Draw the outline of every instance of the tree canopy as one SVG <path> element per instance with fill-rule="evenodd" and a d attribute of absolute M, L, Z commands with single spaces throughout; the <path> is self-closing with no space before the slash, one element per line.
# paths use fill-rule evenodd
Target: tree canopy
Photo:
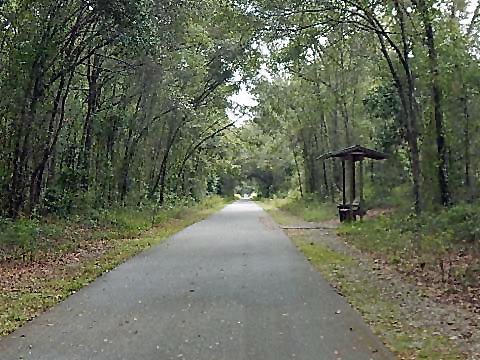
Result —
<path fill-rule="evenodd" d="M 377 196 L 384 195 L 387 189 L 410 187 L 411 203 L 417 212 L 438 206 L 450 206 L 452 202 L 471 201 L 477 197 L 477 159 L 478 105 L 479 5 L 475 2 L 441 1 L 355 1 L 265 2 L 249 2 L 248 11 L 263 20 L 265 45 L 268 49 L 271 79 L 259 79 L 254 91 L 258 99 L 253 125 L 291 148 L 292 153 L 301 155 L 299 192 L 313 193 L 325 198 L 334 198 L 341 186 L 338 164 L 315 161 L 320 154 L 356 144 L 367 145 L 390 154 L 390 160 L 379 169 L 370 168 L 370 187 Z"/>
<path fill-rule="evenodd" d="M 316 161 L 322 153 L 359 143 L 391 154 L 388 163 L 368 168 L 371 198 L 383 196 L 394 188 L 411 195 L 410 203 L 416 211 L 478 198 L 479 164 L 477 153 L 480 73 L 479 64 L 480 7 L 477 2 L 422 0 L 384 2 L 375 0 L 289 1 L 238 0 L 234 1 L 146 0 L 87 1 L 83 0 L 47 1 L 10 0 L 0 2 L 0 209 L 3 216 L 15 217 L 53 213 L 66 215 L 85 207 L 99 207 L 153 204 L 161 206 L 186 198 L 200 198 L 209 193 L 229 194 L 251 186 L 266 196 L 291 192 L 334 200 L 340 189 L 340 170 L 337 163 Z M 229 99 L 246 83 L 259 104 L 250 110 L 251 120 L 239 127 L 226 113 L 233 105 Z"/>

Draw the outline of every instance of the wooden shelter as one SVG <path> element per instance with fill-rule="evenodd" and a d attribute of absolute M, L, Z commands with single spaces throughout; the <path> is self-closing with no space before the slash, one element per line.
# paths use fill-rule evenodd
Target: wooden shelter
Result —
<path fill-rule="evenodd" d="M 342 222 L 347 221 L 355 221 L 358 216 L 363 217 L 366 213 L 366 208 L 364 203 L 363 184 L 363 162 L 366 158 L 374 160 L 386 160 L 388 155 L 359 145 L 355 145 L 335 152 L 330 152 L 319 157 L 318 160 L 325 160 L 333 158 L 342 160 L 342 179 L 343 183 L 342 190 L 342 203 L 338 205 L 340 219 Z M 348 173 L 348 182 L 347 179 L 347 171 Z M 358 178 L 358 187 L 357 184 L 357 176 Z M 348 196 L 347 195 L 347 186 L 348 188 Z M 360 165 L 357 167 L 357 162 Z"/>

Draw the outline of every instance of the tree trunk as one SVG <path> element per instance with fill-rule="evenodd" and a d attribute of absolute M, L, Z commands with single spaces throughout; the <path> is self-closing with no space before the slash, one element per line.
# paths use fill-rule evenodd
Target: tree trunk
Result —
<path fill-rule="evenodd" d="M 292 143 L 292 148 L 294 159 L 296 171 L 298 182 L 299 189 L 301 197 L 303 198 L 304 196 L 302 181 L 302 179 L 299 165 L 298 161 L 298 157 L 297 153 L 295 149 L 295 144 Z"/>
<path fill-rule="evenodd" d="M 44 93 L 44 73 L 45 59 L 42 54 L 32 64 L 31 77 L 31 85 L 30 90 L 27 90 L 24 106 L 21 112 L 19 119 L 14 127 L 16 136 L 12 170 L 12 177 L 10 183 L 9 216 L 15 218 L 19 216 L 25 203 L 25 197 L 26 183 L 29 170 L 29 160 L 32 148 L 31 139 L 31 134 L 36 118 L 38 104 Z"/>
<path fill-rule="evenodd" d="M 39 203 L 41 197 L 43 180 L 46 167 L 57 144 L 59 136 L 64 124 L 65 116 L 65 108 L 70 89 L 71 82 L 75 73 L 72 72 L 67 81 L 64 76 L 61 77 L 56 99 L 55 99 L 50 121 L 49 130 L 50 139 L 47 139 L 48 143 L 45 147 L 40 162 L 32 173 L 30 187 L 30 197 L 29 210 L 30 214 L 35 210 Z"/>
<path fill-rule="evenodd" d="M 472 202 L 472 193 L 473 191 L 471 177 L 471 154 L 470 149 L 471 145 L 470 128 L 470 116 L 468 104 L 468 98 L 466 93 L 462 99 L 463 106 L 464 126 L 464 164 L 465 170 L 464 174 L 465 178 L 464 182 L 467 189 L 467 200 Z"/>
<path fill-rule="evenodd" d="M 122 163 L 121 174 L 120 191 L 119 196 L 120 194 L 120 202 L 124 207 L 126 204 L 126 196 L 128 192 L 128 185 L 129 179 L 130 165 L 133 159 L 134 152 L 131 148 L 132 146 L 131 142 L 132 134 L 132 130 L 130 130 L 126 145 Z"/>
<path fill-rule="evenodd" d="M 87 190 L 89 186 L 89 177 L 91 156 L 91 152 L 93 141 L 92 137 L 93 129 L 93 120 L 97 108 L 99 92 L 99 86 L 98 81 L 100 74 L 99 68 L 100 62 L 100 57 L 93 55 L 93 64 L 92 62 L 92 58 L 89 57 L 87 69 L 87 78 L 89 86 L 87 100 L 87 112 L 85 118 L 83 130 L 83 140 L 82 149 L 79 160 L 79 167 L 82 171 L 83 182 L 81 182 L 85 190 Z"/>
<path fill-rule="evenodd" d="M 172 148 L 181 129 L 181 125 L 178 125 L 174 131 L 172 127 L 169 133 L 167 144 L 162 160 L 159 173 L 154 184 L 153 185 L 150 190 L 150 198 L 153 198 L 158 189 L 160 189 L 159 194 L 159 201 L 160 205 L 164 205 L 165 199 L 166 182 L 168 163 L 169 159 Z"/>
<path fill-rule="evenodd" d="M 444 125 L 443 102 L 443 92 L 440 84 L 439 71 L 438 56 L 435 43 L 435 36 L 431 18 L 430 6 L 425 3 L 425 0 L 419 0 L 418 3 L 421 9 L 428 50 L 430 74 L 431 76 L 431 87 L 433 102 L 436 133 L 437 155 L 438 155 L 437 164 L 438 178 L 440 190 L 440 196 L 442 205 L 447 206 L 451 205 L 451 196 L 449 187 L 448 162 L 446 141 Z"/>
<path fill-rule="evenodd" d="M 414 200 L 414 209 L 416 214 L 420 214 L 422 210 L 421 183 L 421 171 L 420 156 L 418 142 L 419 133 L 418 128 L 418 120 L 413 77 L 408 59 L 408 56 L 402 58 L 402 54 L 397 52 L 397 55 L 401 61 L 406 83 L 401 78 L 394 65 L 386 46 L 385 39 L 381 33 L 376 33 L 381 46 L 381 51 L 387 63 L 398 93 L 401 103 L 404 119 L 404 124 L 406 132 L 407 143 L 409 148 L 412 176 L 412 189 Z M 406 34 L 402 30 L 403 43 L 407 44 Z M 403 52 L 407 55 L 408 49 Z"/>

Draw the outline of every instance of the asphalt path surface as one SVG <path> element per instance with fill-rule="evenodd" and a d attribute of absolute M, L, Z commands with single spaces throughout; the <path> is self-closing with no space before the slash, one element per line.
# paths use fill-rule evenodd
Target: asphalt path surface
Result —
<path fill-rule="evenodd" d="M 0 359 L 71 360 L 142 360 L 218 360 L 281 360 L 394 359 L 364 323 L 359 314 L 348 305 L 311 266 L 282 231 L 258 205 L 247 201 L 238 201 L 206 220 L 189 227 L 164 243 L 141 254 L 103 276 L 65 301 L 0 341 Z"/>

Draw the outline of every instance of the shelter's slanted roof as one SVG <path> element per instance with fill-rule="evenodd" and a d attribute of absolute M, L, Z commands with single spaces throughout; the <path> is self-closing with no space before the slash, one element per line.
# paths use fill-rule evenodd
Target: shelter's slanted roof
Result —
<path fill-rule="evenodd" d="M 353 157 L 355 161 L 359 160 L 363 158 L 368 158 L 376 160 L 384 160 L 389 157 L 385 154 L 359 145 L 355 145 L 338 151 L 332 152 L 327 153 L 317 158 L 319 160 L 324 160 L 332 158 L 336 158 L 347 159 Z"/>

